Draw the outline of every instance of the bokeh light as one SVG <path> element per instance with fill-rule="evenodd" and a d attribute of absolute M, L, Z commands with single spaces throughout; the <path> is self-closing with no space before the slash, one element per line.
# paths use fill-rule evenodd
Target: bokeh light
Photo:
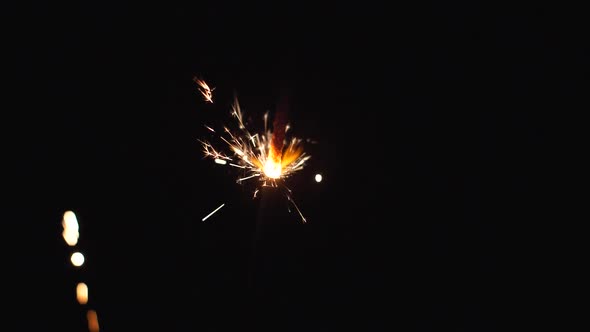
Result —
<path fill-rule="evenodd" d="M 83 305 L 88 303 L 88 288 L 86 284 L 82 282 L 77 284 L 76 291 L 76 296 L 79 303 Z"/>
<path fill-rule="evenodd" d="M 98 332 L 99 330 L 99 326 L 97 314 L 95 310 L 88 310 L 87 313 L 88 330 L 91 332 Z"/>
<path fill-rule="evenodd" d="M 77 244 L 79 236 L 79 227 L 76 215 L 73 211 L 66 211 L 63 216 L 62 222 L 63 230 L 62 235 L 66 243 L 70 246 L 74 246 Z"/>
<path fill-rule="evenodd" d="M 73 265 L 78 267 L 83 265 L 85 260 L 85 258 L 83 254 L 79 252 L 74 252 L 71 256 L 71 261 Z"/>

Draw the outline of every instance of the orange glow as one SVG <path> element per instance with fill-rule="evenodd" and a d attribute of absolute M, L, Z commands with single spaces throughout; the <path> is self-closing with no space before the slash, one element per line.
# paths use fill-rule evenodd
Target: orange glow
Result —
<path fill-rule="evenodd" d="M 82 305 L 83 305 L 87 304 L 88 300 L 88 288 L 86 284 L 84 283 L 78 283 L 76 289 L 76 295 L 78 302 Z"/>
<path fill-rule="evenodd" d="M 272 145 L 270 145 L 269 152 L 268 156 L 265 163 L 264 162 L 263 172 L 266 176 L 272 179 L 276 179 L 280 177 L 282 173 L 281 156 L 280 151 L 275 151 L 275 147 Z"/>
<path fill-rule="evenodd" d="M 87 316 L 88 328 L 90 332 L 98 332 L 99 330 L 99 325 L 96 311 L 94 310 L 88 310 L 87 312 Z"/>
<path fill-rule="evenodd" d="M 293 140 L 282 154 L 281 163 L 282 168 L 286 168 L 290 166 L 294 162 L 299 159 L 303 152 L 303 149 L 299 143 L 301 142 L 299 141 Z"/>
<path fill-rule="evenodd" d="M 283 169 L 288 169 L 291 164 L 295 161 L 302 155 L 303 151 L 297 140 L 293 140 L 285 150 L 284 152 L 276 151 L 276 148 L 270 143 L 268 156 L 262 168 L 262 170 L 265 176 L 272 179 L 276 179 L 280 178 L 283 174 Z"/>
<path fill-rule="evenodd" d="M 62 222 L 63 230 L 62 235 L 66 243 L 70 246 L 76 246 L 79 236 L 79 227 L 76 216 L 73 211 L 66 211 L 63 216 Z"/>

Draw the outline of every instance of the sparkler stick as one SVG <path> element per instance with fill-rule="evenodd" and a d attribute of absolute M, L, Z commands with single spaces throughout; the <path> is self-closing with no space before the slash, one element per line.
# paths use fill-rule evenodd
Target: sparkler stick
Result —
<path fill-rule="evenodd" d="M 281 299 L 290 298 L 288 292 L 290 288 L 289 284 L 295 280 L 294 270 L 296 266 L 295 256 L 301 247 L 301 229 L 305 225 L 292 221 L 289 217 L 289 213 L 284 207 L 287 203 L 282 199 L 279 188 L 273 187 L 263 187 L 260 194 L 260 201 L 254 234 L 252 240 L 252 253 L 250 258 L 249 277 L 249 290 L 256 309 L 252 314 L 256 324 L 256 329 L 265 330 L 259 325 L 269 323 L 273 321 L 285 321 L 286 310 L 280 306 Z"/>

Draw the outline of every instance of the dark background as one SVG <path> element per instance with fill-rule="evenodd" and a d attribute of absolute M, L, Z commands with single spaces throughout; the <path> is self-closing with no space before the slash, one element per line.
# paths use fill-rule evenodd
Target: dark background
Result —
<path fill-rule="evenodd" d="M 559 126 L 555 119 L 560 109 L 576 109 L 573 99 L 586 72 L 587 48 L 574 44 L 581 22 L 565 10 L 537 5 L 519 8 L 457 2 L 416 6 L 361 3 L 305 4 L 194 3 L 189 6 L 104 1 L 77 3 L 31 3 L 8 9 L 3 13 L 4 53 L 10 86 L 2 115 L 5 175 L 6 257 L 3 271 L 8 277 L 10 315 L 23 330 L 85 331 L 84 309 L 96 309 L 102 331 L 234 331 L 238 330 L 333 331 L 351 328 L 361 331 L 501 331 L 521 327 L 512 321 L 545 323 L 549 318 L 527 313 L 531 303 L 542 301 L 550 290 L 539 292 L 540 276 L 536 273 L 546 252 L 534 246 L 545 226 L 539 219 L 553 212 L 545 192 L 549 183 L 551 135 Z M 271 191 L 253 201 L 250 188 L 235 184 L 236 173 L 204 159 L 197 139 L 207 137 L 203 124 L 218 125 L 229 118 L 229 104 L 235 91 L 245 113 L 258 122 L 286 90 L 289 96 L 292 133 L 318 141 L 307 149 L 312 156 L 307 167 L 289 181 L 295 199 L 309 221 L 304 226 Z M 68 209 L 78 214 L 81 237 L 77 246 L 86 256 L 86 265 L 76 269 L 68 263 L 71 251 L 61 237 L 61 216 Z M 215 88 L 213 105 L 203 102 L 192 77 L 200 76 Z M 90 285 L 90 303 L 82 308 L 75 300 L 75 284 L 80 280 Z M 200 219 L 222 203 L 227 205 L 204 223 Z M 315 172 L 325 175 L 322 183 L 313 182 Z"/>

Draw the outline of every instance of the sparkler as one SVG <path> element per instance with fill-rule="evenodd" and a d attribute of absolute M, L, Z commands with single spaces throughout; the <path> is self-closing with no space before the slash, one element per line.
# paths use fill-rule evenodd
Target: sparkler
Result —
<path fill-rule="evenodd" d="M 304 140 L 296 137 L 286 137 L 290 128 L 286 116 L 286 101 L 282 100 L 273 120 L 272 128 L 268 127 L 269 117 L 269 111 L 263 115 L 264 129 L 260 132 L 249 131 L 237 98 L 234 98 L 230 114 L 234 121 L 234 126 L 224 126 L 220 134 L 210 126 L 205 126 L 206 129 L 215 134 L 224 148 L 220 148 L 208 141 L 199 140 L 202 146 L 205 157 L 213 159 L 217 164 L 226 165 L 239 169 L 242 175 L 236 181 L 239 185 L 248 180 L 255 179 L 259 182 L 253 193 L 253 199 L 262 187 L 269 186 L 281 189 L 290 204 L 297 212 L 302 222 L 306 224 L 306 219 L 293 199 L 291 190 L 287 187 L 285 180 L 303 168 L 311 156 L 305 153 L 303 149 Z M 212 103 L 212 94 L 206 83 L 201 80 L 196 79 L 200 91 L 206 101 Z M 218 208 L 205 217 L 203 221 L 219 210 Z"/>

